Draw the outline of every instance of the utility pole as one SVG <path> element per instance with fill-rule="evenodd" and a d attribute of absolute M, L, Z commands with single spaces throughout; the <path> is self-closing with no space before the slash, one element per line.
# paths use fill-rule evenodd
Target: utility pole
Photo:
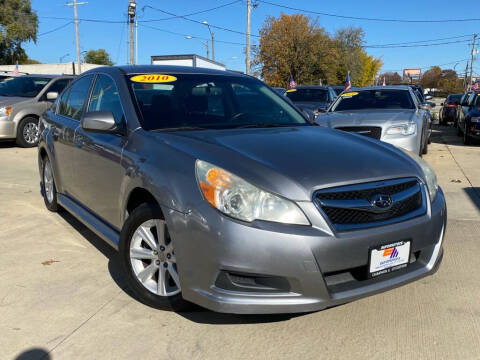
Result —
<path fill-rule="evenodd" d="M 463 80 L 464 89 L 467 89 L 467 84 L 466 86 L 467 78 L 469 64 L 467 60 L 464 76 L 464 82 Z"/>
<path fill-rule="evenodd" d="M 136 4 L 135 0 L 129 0 L 128 10 L 127 11 L 129 19 L 130 29 L 130 64 L 133 65 L 135 64 L 135 55 L 134 51 L 135 47 L 134 34 L 134 26 L 136 14 Z"/>
<path fill-rule="evenodd" d="M 250 76 L 250 25 L 251 5 L 251 0 L 247 0 L 247 19 L 246 40 L 246 74 Z"/>
<path fill-rule="evenodd" d="M 88 3 L 89 2 L 77 2 L 77 0 L 73 0 L 73 1 L 74 2 L 65 4 L 65 6 L 73 6 L 74 10 L 75 33 L 76 39 L 76 50 L 77 56 L 78 70 L 78 74 L 81 74 L 81 56 L 80 52 L 79 33 L 78 18 L 77 9 L 77 5 L 84 5 Z"/>
<path fill-rule="evenodd" d="M 471 54 L 470 71 L 470 85 L 472 84 L 473 70 L 473 64 L 475 52 L 475 43 L 477 36 L 477 34 L 474 34 L 473 37 L 472 49 Z"/>

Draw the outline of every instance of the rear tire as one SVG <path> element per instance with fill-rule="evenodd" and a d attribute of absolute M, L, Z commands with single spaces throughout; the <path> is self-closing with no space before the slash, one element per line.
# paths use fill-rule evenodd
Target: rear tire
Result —
<path fill-rule="evenodd" d="M 470 145 L 472 144 L 472 140 L 469 135 L 468 136 L 466 125 L 467 127 L 466 123 L 465 126 L 463 134 L 463 141 L 464 145 Z"/>
<path fill-rule="evenodd" d="M 121 231 L 119 248 L 122 268 L 128 285 L 138 299 L 143 303 L 154 308 L 165 310 L 185 311 L 191 308 L 192 304 L 183 299 L 179 280 L 173 243 L 169 236 L 168 230 L 160 207 L 152 204 L 143 204 L 136 208 L 128 217 Z"/>
<path fill-rule="evenodd" d="M 17 133 L 16 142 L 18 146 L 26 148 L 37 146 L 39 137 L 39 119 L 34 117 L 24 117 L 20 122 L 18 126 Z"/>
<path fill-rule="evenodd" d="M 57 193 L 55 184 L 53 176 L 53 172 L 49 158 L 45 157 L 42 163 L 42 173 L 41 190 L 45 204 L 48 210 L 54 212 L 58 212 L 59 206 L 57 200 Z"/>
<path fill-rule="evenodd" d="M 459 124 L 457 122 L 457 136 L 460 137 L 462 136 L 462 131 Z"/>

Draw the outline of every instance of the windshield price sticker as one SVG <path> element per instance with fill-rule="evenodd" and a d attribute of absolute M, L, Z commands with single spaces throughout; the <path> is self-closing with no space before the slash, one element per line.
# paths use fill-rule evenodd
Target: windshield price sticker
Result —
<path fill-rule="evenodd" d="M 167 83 L 176 81 L 178 79 L 174 76 L 161 74 L 144 74 L 140 75 L 137 75 L 130 78 L 131 81 L 141 83 Z"/>
<path fill-rule="evenodd" d="M 297 91 L 297 89 L 290 89 L 286 91 L 288 93 Z"/>
<path fill-rule="evenodd" d="M 350 98 L 356 95 L 358 95 L 358 92 L 349 92 L 341 94 L 341 97 L 348 98 Z"/>

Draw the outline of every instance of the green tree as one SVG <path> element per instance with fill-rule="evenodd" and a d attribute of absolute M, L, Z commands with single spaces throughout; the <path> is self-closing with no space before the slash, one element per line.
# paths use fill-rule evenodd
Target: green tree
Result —
<path fill-rule="evenodd" d="M 335 84 L 344 83 L 348 71 L 351 72 L 352 83 L 357 86 L 361 83 L 370 84 L 381 66 L 381 61 L 368 55 L 362 48 L 364 33 L 360 28 L 351 28 L 341 29 L 332 37 L 318 23 L 301 14 L 288 15 L 283 13 L 279 18 L 268 17 L 260 31 L 260 43 L 254 50 L 254 63 L 255 74 L 262 77 L 269 85 L 286 87 L 291 75 L 298 84 L 319 84 L 320 80 L 324 84 Z"/>
<path fill-rule="evenodd" d="M 0 64 L 13 64 L 17 61 L 22 62 L 28 58 L 22 46 L 22 43 L 30 41 L 36 42 L 37 38 L 38 20 L 36 13 L 31 9 L 31 0 L 0 0 Z"/>
<path fill-rule="evenodd" d="M 363 75 L 363 67 L 365 62 L 364 51 L 362 45 L 364 40 L 365 34 L 361 28 L 348 27 L 346 28 L 340 29 L 335 33 L 334 38 L 339 50 L 342 61 L 338 65 L 337 77 L 339 81 L 344 81 L 347 75 L 348 71 L 350 71 L 350 75 L 353 82 L 356 86 L 358 81 Z"/>
<path fill-rule="evenodd" d="M 111 61 L 110 56 L 108 53 L 105 49 L 103 49 L 93 50 L 93 49 L 88 51 L 85 55 L 84 60 L 87 63 L 104 65 L 108 65 L 110 66 L 114 64 L 112 60 Z"/>
<path fill-rule="evenodd" d="M 424 88 L 437 88 L 439 80 L 442 78 L 442 71 L 440 67 L 438 66 L 433 66 L 423 74 L 422 78 L 420 82 L 421 86 Z"/>
<path fill-rule="evenodd" d="M 381 60 L 369 55 L 363 51 L 360 53 L 361 67 L 361 73 L 355 85 L 358 86 L 365 86 L 374 85 L 376 76 L 383 64 Z"/>
<path fill-rule="evenodd" d="M 385 80 L 386 85 L 398 84 L 402 83 L 402 79 L 398 72 L 387 72 L 380 75 L 379 74 L 379 78 L 380 84 L 383 84 L 384 78 Z"/>

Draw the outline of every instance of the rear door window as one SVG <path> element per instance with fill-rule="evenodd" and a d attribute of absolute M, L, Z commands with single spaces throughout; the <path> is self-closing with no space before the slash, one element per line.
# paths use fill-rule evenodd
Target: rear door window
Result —
<path fill-rule="evenodd" d="M 91 83 L 94 75 L 87 75 L 80 78 L 73 83 L 68 93 L 68 97 L 64 103 L 63 109 L 60 103 L 60 114 L 71 118 L 79 121 L 83 113 L 84 105 L 88 97 L 89 92 Z"/>

